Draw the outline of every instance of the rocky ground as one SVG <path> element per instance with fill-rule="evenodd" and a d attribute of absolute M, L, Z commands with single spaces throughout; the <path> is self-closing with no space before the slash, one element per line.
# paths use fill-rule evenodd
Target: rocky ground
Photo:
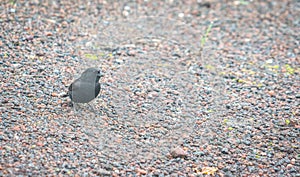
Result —
<path fill-rule="evenodd" d="M 299 118 L 300 82 L 299 76 L 300 32 L 300 0 L 228 1 L 224 0 L 152 1 L 141 0 L 125 2 L 113 1 L 74 1 L 5 0 L 0 2 L 0 114 L 0 176 L 210 176 L 300 176 L 300 122 Z M 70 99 L 61 97 L 66 91 L 68 86 L 86 67 L 99 67 L 106 75 L 101 81 L 102 86 L 101 95 L 91 103 L 95 107 L 96 114 L 86 105 L 82 105 L 76 113 L 70 105 Z"/>

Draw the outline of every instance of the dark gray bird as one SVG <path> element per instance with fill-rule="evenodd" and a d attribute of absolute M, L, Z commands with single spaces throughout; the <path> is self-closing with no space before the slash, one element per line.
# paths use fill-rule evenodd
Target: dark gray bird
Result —
<path fill-rule="evenodd" d="M 101 87 L 99 81 L 102 76 L 103 78 L 103 76 L 100 70 L 96 68 L 88 68 L 82 73 L 80 77 L 73 82 L 69 87 L 68 90 L 68 94 L 73 103 L 87 103 L 97 97 L 100 91 Z"/>

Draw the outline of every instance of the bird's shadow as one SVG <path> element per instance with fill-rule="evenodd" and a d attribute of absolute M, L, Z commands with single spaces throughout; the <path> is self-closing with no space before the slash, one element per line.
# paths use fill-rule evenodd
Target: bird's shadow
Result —
<path fill-rule="evenodd" d="M 108 117 L 114 117 L 118 116 L 118 115 L 113 105 L 105 106 L 100 106 L 100 108 L 99 109 L 95 109 L 91 104 L 87 103 L 74 103 L 70 101 L 67 104 L 68 107 L 72 107 L 75 114 L 83 114 L 87 112 L 84 111 L 87 104 L 89 108 L 88 110 L 96 115 L 101 116 L 106 115 Z"/>

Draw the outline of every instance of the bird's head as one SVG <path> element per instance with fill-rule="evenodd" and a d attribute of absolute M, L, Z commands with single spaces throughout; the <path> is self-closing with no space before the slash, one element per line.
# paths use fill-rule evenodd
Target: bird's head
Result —
<path fill-rule="evenodd" d="M 101 69 L 93 68 L 89 68 L 87 69 L 82 73 L 81 78 L 81 79 L 85 79 L 83 80 L 94 82 L 92 81 L 99 82 L 99 79 L 104 76 L 100 70 Z"/>

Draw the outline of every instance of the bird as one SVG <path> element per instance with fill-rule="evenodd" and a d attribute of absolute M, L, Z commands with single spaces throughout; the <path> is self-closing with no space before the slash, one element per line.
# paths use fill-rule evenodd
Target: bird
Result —
<path fill-rule="evenodd" d="M 100 83 L 99 82 L 100 78 L 104 76 L 100 70 L 101 69 L 93 68 L 93 67 L 85 70 L 78 79 L 77 79 L 70 85 L 68 89 L 68 93 L 67 93 L 69 97 L 73 103 L 88 103 L 97 97 L 100 91 L 101 87 Z M 74 107 L 74 108 L 76 112 L 75 105 Z"/>

